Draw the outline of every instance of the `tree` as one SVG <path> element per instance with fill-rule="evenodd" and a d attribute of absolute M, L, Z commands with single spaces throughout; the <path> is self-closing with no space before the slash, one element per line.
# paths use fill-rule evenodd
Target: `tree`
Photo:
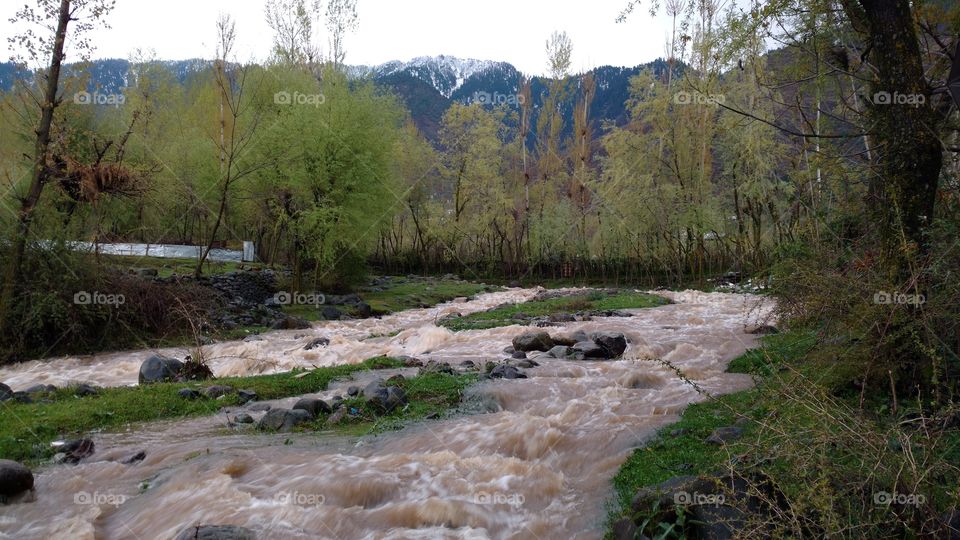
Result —
<path fill-rule="evenodd" d="M 90 46 L 83 38 L 83 34 L 93 28 L 95 24 L 102 21 L 114 6 L 113 0 L 62 0 L 58 3 L 54 0 L 39 0 L 37 9 L 25 5 L 10 22 L 43 26 L 52 36 L 36 34 L 32 28 L 24 34 L 8 38 L 11 46 L 19 46 L 23 48 L 31 61 L 35 64 L 42 58 L 49 58 L 49 66 L 44 76 L 46 84 L 41 98 L 35 100 L 40 110 L 39 122 L 36 128 L 31 179 L 26 194 L 19 197 L 20 204 L 11 254 L 6 271 L 0 299 L 0 336 L 5 332 L 21 278 L 21 268 L 28 239 L 31 233 L 31 222 L 45 185 L 50 177 L 50 170 L 47 165 L 51 131 L 55 110 L 62 102 L 62 97 L 58 96 L 61 72 L 70 24 L 74 22 L 72 39 L 82 58 L 90 52 Z"/>
<path fill-rule="evenodd" d="M 313 21 L 318 18 L 322 0 L 314 0 L 308 5 L 306 0 L 267 0 L 265 7 L 265 14 L 266 22 L 274 32 L 274 40 L 273 53 L 276 62 L 298 65 L 311 65 L 319 60 L 320 56 L 319 49 L 313 43 Z"/>
<path fill-rule="evenodd" d="M 336 68 L 342 66 L 346 56 L 345 39 L 348 33 L 356 31 L 358 24 L 358 18 L 356 8 L 357 0 L 329 0 L 326 10 L 326 27 L 329 33 L 330 60 Z"/>

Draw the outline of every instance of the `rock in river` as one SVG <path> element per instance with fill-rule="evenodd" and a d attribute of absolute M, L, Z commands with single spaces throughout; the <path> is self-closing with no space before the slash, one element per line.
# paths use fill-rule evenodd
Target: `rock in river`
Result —
<path fill-rule="evenodd" d="M 183 362 L 178 360 L 158 355 L 153 355 L 141 364 L 139 375 L 139 384 L 145 384 L 161 382 L 167 382 L 176 380 L 184 366 Z"/>
<path fill-rule="evenodd" d="M 32 472 L 25 466 L 15 461 L 0 459 L 0 498 L 14 497 L 33 488 L 34 484 L 34 478 Z"/>

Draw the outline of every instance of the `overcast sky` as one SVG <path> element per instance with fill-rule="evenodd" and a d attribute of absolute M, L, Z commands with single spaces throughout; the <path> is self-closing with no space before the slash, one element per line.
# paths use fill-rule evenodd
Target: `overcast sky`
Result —
<path fill-rule="evenodd" d="M 646 2 L 624 23 L 614 22 L 628 0 L 358 0 L 359 30 L 347 40 L 347 63 L 372 65 L 392 60 L 408 60 L 417 56 L 445 55 L 510 62 L 528 75 L 545 73 L 545 42 L 553 30 L 566 30 L 574 43 L 573 70 L 579 71 L 602 65 L 633 66 L 663 56 L 670 25 L 664 16 L 650 17 Z M 215 22 L 219 12 L 230 13 L 236 19 L 238 37 L 237 60 L 263 60 L 270 52 L 272 32 L 264 20 L 264 0 L 117 0 L 117 6 L 108 19 L 112 29 L 97 29 L 90 35 L 96 47 L 94 58 L 129 58 L 134 49 L 154 50 L 160 59 L 212 58 L 214 54 Z M 0 36 L 9 36 L 14 30 L 8 21 L 23 1 L 3 0 L 0 4 Z M 11 56 L 8 44 L 4 38 L 1 44 L 4 60 Z"/>

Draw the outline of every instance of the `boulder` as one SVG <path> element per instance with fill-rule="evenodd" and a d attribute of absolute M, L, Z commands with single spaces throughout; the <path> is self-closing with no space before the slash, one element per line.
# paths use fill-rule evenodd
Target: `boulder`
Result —
<path fill-rule="evenodd" d="M 204 395 L 205 395 L 209 398 L 215 399 L 225 395 L 230 394 L 234 392 L 234 388 L 229 386 L 223 385 L 215 385 L 207 388 L 203 391 Z"/>
<path fill-rule="evenodd" d="M 360 391 L 359 387 L 355 386 L 349 386 L 347 390 L 347 395 L 353 397 L 359 395 Z"/>
<path fill-rule="evenodd" d="M 12 389 L 4 383 L 0 383 L 0 401 L 4 401 L 12 399 L 14 393 Z"/>
<path fill-rule="evenodd" d="M 190 400 L 200 399 L 201 394 L 195 390 L 188 388 L 183 388 L 178 391 L 178 395 L 182 398 Z"/>
<path fill-rule="evenodd" d="M 547 332 L 540 331 L 538 332 L 528 332 L 520 335 L 513 338 L 512 342 L 513 348 L 517 351 L 527 352 L 532 351 L 549 351 L 554 345 L 553 341 Z"/>
<path fill-rule="evenodd" d="M 238 396 L 238 403 L 241 405 L 257 400 L 258 396 L 256 392 L 251 390 L 240 389 L 237 394 Z"/>
<path fill-rule="evenodd" d="M 609 359 L 610 357 L 608 351 L 599 345 L 592 341 L 583 341 L 575 344 L 572 348 L 572 350 L 580 353 L 587 359 Z"/>
<path fill-rule="evenodd" d="M 340 320 L 343 315 L 342 311 L 335 307 L 331 306 L 323 306 L 320 310 L 321 317 L 325 320 Z"/>
<path fill-rule="evenodd" d="M 519 368 L 531 368 L 539 366 L 539 363 L 531 359 L 524 359 L 515 363 L 514 365 Z"/>
<path fill-rule="evenodd" d="M 74 389 L 74 395 L 79 397 L 83 397 L 95 395 L 99 394 L 99 390 L 95 387 L 88 384 L 78 384 Z"/>
<path fill-rule="evenodd" d="M 181 531 L 175 538 L 175 540 L 256 540 L 257 536 L 252 530 L 243 527 L 228 525 L 200 525 L 196 526 L 192 526 Z"/>
<path fill-rule="evenodd" d="M 267 403 L 261 403 L 257 402 L 255 403 L 251 403 L 246 406 L 247 410 L 257 412 L 268 411 L 272 409 L 271 405 Z"/>
<path fill-rule="evenodd" d="M 332 412 L 332 408 L 324 400 L 315 398 L 301 398 L 293 405 L 292 409 L 297 410 L 303 410 L 309 412 L 313 418 Z"/>
<path fill-rule="evenodd" d="M 597 332 L 590 335 L 592 341 L 607 351 L 609 358 L 618 358 L 623 354 L 627 347 L 627 340 L 623 333 L 605 332 Z"/>
<path fill-rule="evenodd" d="M 258 429 L 270 431 L 275 431 L 288 432 L 298 425 L 309 422 L 313 419 L 312 415 L 307 411 L 299 409 L 292 410 L 278 408 L 269 410 L 260 421 L 258 425 Z"/>
<path fill-rule="evenodd" d="M 0 498 L 4 499 L 17 496 L 24 492 L 31 490 L 34 486 L 34 477 L 31 471 L 25 466 L 17 462 L 0 458 Z"/>
<path fill-rule="evenodd" d="M 550 322 L 558 323 L 569 322 L 575 322 L 576 318 L 574 315 L 565 313 L 559 314 L 552 314 L 546 319 Z"/>
<path fill-rule="evenodd" d="M 585 356 L 584 352 L 568 346 L 558 345 L 549 350 L 546 355 L 552 358 L 564 360 L 583 360 Z"/>
<path fill-rule="evenodd" d="M 250 424 L 254 423 L 254 419 L 249 414 L 245 413 L 240 413 L 234 417 L 233 421 L 238 424 Z"/>
<path fill-rule="evenodd" d="M 516 379 L 527 378 L 527 375 L 525 374 L 516 367 L 508 365 L 497 365 L 490 373 L 490 377 L 493 378 Z"/>
<path fill-rule="evenodd" d="M 512 352 L 511 357 L 515 359 L 523 359 L 527 358 L 527 354 L 525 352 L 521 351 L 516 351 Z"/>
<path fill-rule="evenodd" d="M 409 403 L 403 389 L 395 386 L 383 386 L 380 381 L 373 381 L 364 388 L 362 395 L 370 406 L 381 412 L 388 413 L 399 407 Z"/>
<path fill-rule="evenodd" d="M 176 381 L 184 367 L 183 362 L 175 359 L 166 357 L 159 355 L 153 355 L 142 363 L 139 372 L 139 384 L 147 384 L 161 382 Z"/>
<path fill-rule="evenodd" d="M 37 384 L 30 387 L 22 391 L 27 394 L 40 394 L 52 392 L 56 392 L 56 387 L 52 385 Z"/>

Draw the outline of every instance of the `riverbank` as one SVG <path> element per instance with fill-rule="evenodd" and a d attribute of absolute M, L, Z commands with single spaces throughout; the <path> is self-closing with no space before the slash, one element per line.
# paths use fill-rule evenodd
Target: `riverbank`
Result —
<path fill-rule="evenodd" d="M 687 407 L 678 423 L 663 427 L 655 438 L 633 452 L 620 468 L 612 483 L 616 494 L 610 502 L 606 538 L 619 540 L 646 537 L 673 538 L 736 537 L 815 537 L 886 538 L 921 537 L 957 538 L 960 534 L 957 483 L 960 478 L 960 429 L 952 417 L 926 417 L 916 408 L 905 409 L 896 421 L 883 420 L 887 401 L 880 395 L 867 400 L 855 393 L 832 393 L 824 382 L 831 380 L 830 370 L 804 361 L 818 342 L 813 332 L 796 331 L 764 338 L 763 347 L 746 353 L 730 363 L 728 371 L 754 375 L 757 385 L 749 390 L 720 396 Z"/>

